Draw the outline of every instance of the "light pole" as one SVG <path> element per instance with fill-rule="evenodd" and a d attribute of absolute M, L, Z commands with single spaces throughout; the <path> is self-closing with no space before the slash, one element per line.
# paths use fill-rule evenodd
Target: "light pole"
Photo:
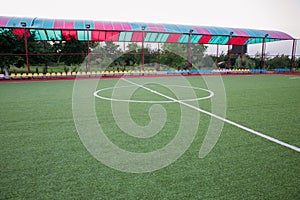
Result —
<path fill-rule="evenodd" d="M 86 24 L 87 34 L 88 49 L 87 53 L 88 55 L 88 70 L 86 71 L 90 72 L 90 49 L 89 34 L 90 24 Z"/>
<path fill-rule="evenodd" d="M 20 23 L 21 25 L 24 29 L 24 38 L 25 50 L 26 62 L 28 73 L 30 73 L 30 68 L 29 64 L 28 51 L 27 37 L 26 28 L 26 22 L 22 22 Z"/>
<path fill-rule="evenodd" d="M 188 45 L 188 70 L 191 70 L 192 66 L 191 50 L 191 39 L 193 30 L 191 28 L 189 32 Z"/>
<path fill-rule="evenodd" d="M 144 71 L 144 36 L 145 26 L 143 26 L 141 27 L 142 31 L 142 71 Z"/>
<path fill-rule="evenodd" d="M 265 57 L 266 43 L 266 38 L 270 35 L 266 34 L 265 35 L 263 39 L 262 48 L 261 63 L 261 67 L 260 65 L 261 69 L 263 69 L 265 68 Z"/>
<path fill-rule="evenodd" d="M 123 72 L 126 71 L 126 59 L 125 54 L 126 56 L 125 49 L 126 49 L 125 44 L 125 39 L 123 42 L 123 69 L 122 70 Z"/>
<path fill-rule="evenodd" d="M 292 53 L 290 67 L 290 71 L 293 72 L 294 68 L 294 64 L 296 51 L 297 41 L 295 38 L 293 41 L 292 49 Z"/>
<path fill-rule="evenodd" d="M 216 52 L 217 50 L 216 55 L 216 65 L 218 68 L 218 63 L 219 49 L 219 44 L 217 44 L 217 48 Z"/>
<path fill-rule="evenodd" d="M 160 45 L 158 42 L 158 65 L 157 69 L 159 72 L 160 68 Z"/>
<path fill-rule="evenodd" d="M 231 37 L 232 39 L 233 32 L 230 32 L 229 38 L 228 49 L 228 57 L 227 64 L 227 68 L 230 68 L 231 66 L 231 61 L 230 58 L 231 60 L 231 55 L 230 46 L 231 44 L 230 43 Z"/>

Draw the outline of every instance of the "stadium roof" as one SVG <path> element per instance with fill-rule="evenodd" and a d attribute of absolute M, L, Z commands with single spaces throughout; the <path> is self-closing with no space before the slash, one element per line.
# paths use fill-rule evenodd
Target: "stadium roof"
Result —
<path fill-rule="evenodd" d="M 191 35 L 190 42 L 197 44 L 220 44 L 243 45 L 261 43 L 265 40 L 265 42 L 270 42 L 282 40 L 293 40 L 294 38 L 287 34 L 281 31 L 261 30 L 234 28 L 230 28 L 206 26 L 197 26 L 173 24 L 143 23 L 119 22 L 109 22 L 86 20 L 70 20 L 54 19 L 32 18 L 10 17 L 0 16 L 0 27 L 3 30 L 11 28 L 16 35 L 20 35 L 24 34 L 26 24 L 27 35 L 35 32 L 35 39 L 47 41 L 54 40 L 66 40 L 72 37 L 81 41 L 99 41 L 130 42 L 143 42 L 176 43 L 188 43 L 190 33 Z"/>

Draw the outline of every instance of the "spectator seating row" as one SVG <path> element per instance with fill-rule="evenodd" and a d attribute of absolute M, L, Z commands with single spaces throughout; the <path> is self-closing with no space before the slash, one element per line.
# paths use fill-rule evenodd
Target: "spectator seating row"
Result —
<path fill-rule="evenodd" d="M 290 68 L 277 68 L 273 70 L 276 72 L 291 72 Z"/>
<path fill-rule="evenodd" d="M 215 69 L 217 70 L 212 70 L 213 73 L 218 73 L 233 74 L 243 74 L 250 73 L 250 70 L 248 69 Z"/>
<path fill-rule="evenodd" d="M 252 72 L 249 70 L 251 69 L 213 69 L 215 70 L 207 69 L 202 69 L 196 70 L 198 69 L 193 69 L 191 70 L 169 70 L 168 69 L 167 74 L 203 74 L 220 73 L 226 74 L 231 73 L 239 73 L 243 74 Z"/>
<path fill-rule="evenodd" d="M 32 79 L 43 78 L 59 78 L 84 77 L 88 77 L 107 76 L 112 76 L 131 75 L 150 75 L 158 73 L 154 70 L 150 70 L 140 71 L 134 70 L 132 71 L 106 71 L 78 72 L 59 72 L 55 73 L 55 72 L 43 74 L 44 73 L 11 73 L 10 76 L 11 79 L 29 79 L 34 78 Z"/>
<path fill-rule="evenodd" d="M 267 73 L 267 70 L 265 69 L 250 69 L 250 73 Z"/>
<path fill-rule="evenodd" d="M 146 76 L 148 75 L 165 74 L 170 75 L 183 74 L 212 74 L 216 73 L 227 74 L 237 74 L 260 73 L 267 73 L 267 69 L 213 69 L 215 70 L 207 69 L 194 69 L 190 70 L 168 70 L 165 72 L 158 72 L 155 70 L 147 70 L 141 71 L 137 70 L 123 71 L 106 71 L 78 72 L 59 72 L 55 73 L 55 72 L 43 74 L 44 73 L 11 73 L 10 75 L 10 79 L 28 79 L 49 78 L 64 78 L 85 77 L 110 76 L 136 75 L 137 76 L 142 75 Z M 276 72 L 290 72 L 292 71 L 288 68 L 277 68 L 273 71 Z"/>

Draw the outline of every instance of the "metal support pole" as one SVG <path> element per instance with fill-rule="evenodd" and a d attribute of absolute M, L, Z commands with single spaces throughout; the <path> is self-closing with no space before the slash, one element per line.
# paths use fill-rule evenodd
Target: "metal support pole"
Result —
<path fill-rule="evenodd" d="M 87 55 L 88 53 L 88 67 L 87 71 L 90 72 L 90 47 L 89 34 L 90 24 L 86 24 L 87 34 L 88 48 Z"/>
<path fill-rule="evenodd" d="M 227 63 L 227 68 L 229 69 L 231 66 L 231 60 L 230 62 L 231 57 L 230 46 L 230 44 L 228 44 L 228 54 L 227 52 L 228 56 L 227 54 L 228 58 Z"/>
<path fill-rule="evenodd" d="M 290 71 L 293 72 L 294 70 L 294 65 L 295 59 L 296 49 L 297 41 L 295 38 L 293 41 L 292 49 L 292 53 L 290 67 Z"/>
<path fill-rule="evenodd" d="M 159 72 L 160 68 L 160 45 L 158 42 L 158 65 L 157 69 Z"/>
<path fill-rule="evenodd" d="M 261 51 L 261 55 L 260 68 L 263 69 L 265 68 L 265 47 L 266 49 L 265 43 L 265 39 L 263 39 L 262 47 Z"/>
<path fill-rule="evenodd" d="M 125 48 L 126 44 L 125 46 L 125 41 L 124 39 L 123 46 L 123 71 L 126 71 L 126 59 L 125 55 L 126 55 L 125 51 L 126 47 Z"/>
<path fill-rule="evenodd" d="M 26 22 L 21 22 L 21 24 L 24 29 L 24 37 L 25 51 L 26 61 L 27 69 L 28 73 L 30 73 L 29 58 L 28 54 L 28 50 L 27 35 Z"/>
<path fill-rule="evenodd" d="M 229 43 L 228 46 L 228 54 L 227 67 L 228 69 L 231 68 L 231 53 L 230 48 L 231 44 Z M 229 42 L 230 42 L 231 38 L 232 38 L 233 32 L 230 32 L 229 38 Z"/>
<path fill-rule="evenodd" d="M 188 46 L 188 70 L 191 70 L 192 66 L 192 62 L 191 47 L 191 39 L 193 30 L 192 29 L 189 31 Z"/>
<path fill-rule="evenodd" d="M 218 56 L 219 52 L 219 44 L 217 44 L 217 48 L 216 59 L 216 65 L 218 68 L 218 58 L 219 54 Z"/>
<path fill-rule="evenodd" d="M 261 62 L 260 66 L 262 70 L 263 69 L 265 68 L 265 57 L 266 43 L 266 39 L 268 36 L 268 35 L 267 33 L 263 39 L 262 48 Z"/>
<path fill-rule="evenodd" d="M 144 71 L 144 34 L 145 26 L 142 26 L 142 71 Z"/>

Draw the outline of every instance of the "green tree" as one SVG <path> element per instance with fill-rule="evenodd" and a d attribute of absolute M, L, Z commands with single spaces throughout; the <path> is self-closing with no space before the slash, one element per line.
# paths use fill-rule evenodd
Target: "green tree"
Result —
<path fill-rule="evenodd" d="M 11 30 L 8 30 L 0 29 L 0 54 L 1 52 L 0 61 L 0 65 L 2 73 L 4 68 L 9 68 L 11 64 L 12 66 L 14 63 L 14 58 L 11 56 L 5 56 L 5 54 L 11 54 L 15 53 L 15 49 L 14 48 L 16 43 L 15 40 L 16 39 L 14 35 Z"/>
<path fill-rule="evenodd" d="M 59 47 L 59 53 L 61 54 L 60 61 L 60 62 L 64 62 L 67 66 L 79 65 L 83 63 L 84 60 L 87 55 L 87 49 L 88 47 L 86 42 L 79 41 L 72 37 L 71 36 L 69 40 L 64 40 L 64 42 L 59 43 L 55 48 Z"/>
<path fill-rule="evenodd" d="M 57 56 L 53 56 L 56 52 L 54 47 L 53 44 L 52 44 L 47 41 L 38 41 L 34 43 L 35 45 L 35 46 L 30 53 L 34 54 L 34 56 L 30 56 L 30 61 L 31 65 L 43 65 L 47 68 L 50 62 L 57 62 Z"/>
<path fill-rule="evenodd" d="M 3 29 L 0 32 L 0 52 L 3 56 L 0 56 L 0 64 L 1 68 L 8 68 L 13 65 L 19 68 L 24 66 L 26 63 L 25 50 L 25 46 L 24 35 L 15 35 L 11 29 L 7 30 Z M 50 57 L 45 54 L 50 52 L 53 53 L 52 49 L 53 49 L 51 44 L 45 41 L 35 41 L 35 32 L 28 33 L 27 34 L 27 44 L 29 56 L 29 64 L 32 65 L 46 64 L 50 61 Z M 8 56 L 4 56 L 5 54 Z"/>
<path fill-rule="evenodd" d="M 297 60 L 296 58 L 295 61 L 294 66 L 296 70 L 299 70 L 300 68 L 300 56 Z"/>
<path fill-rule="evenodd" d="M 144 46 L 144 63 L 151 63 L 152 54 L 153 52 L 151 50 L 150 46 Z M 137 54 L 135 56 L 137 63 L 141 65 L 142 63 L 142 50 L 141 46 L 138 50 Z"/>
<path fill-rule="evenodd" d="M 96 45 L 98 46 L 94 48 L 93 51 L 94 56 L 96 56 L 96 61 L 102 70 L 106 70 L 108 68 L 112 68 L 112 69 L 109 70 L 117 70 L 113 68 L 115 67 L 116 65 L 118 69 L 119 68 L 123 61 L 121 57 L 120 57 L 122 54 L 122 52 L 118 45 L 112 42 L 105 42 L 104 45 Z"/>
<path fill-rule="evenodd" d="M 243 55 L 241 56 L 237 56 L 234 64 L 233 66 L 236 68 L 248 68 L 250 69 L 255 68 L 255 61 L 252 59 L 247 55 Z"/>
<path fill-rule="evenodd" d="M 0 29 L 0 53 L 2 54 L 0 57 L 0 66 L 3 71 L 3 67 L 8 68 L 12 65 L 13 65 L 19 68 L 24 66 L 26 62 L 25 52 L 24 39 L 22 35 L 18 37 L 13 33 L 11 29 L 8 30 L 4 29 Z M 28 47 L 30 47 L 31 52 L 35 46 L 30 43 L 34 40 L 34 35 L 32 35 L 27 38 L 28 42 Z"/>
<path fill-rule="evenodd" d="M 130 43 L 127 45 L 127 49 L 123 56 L 124 56 L 125 65 L 129 66 L 133 66 L 137 65 L 137 63 L 139 59 L 138 56 L 139 58 L 138 52 L 139 48 L 142 48 L 136 43 Z"/>
<path fill-rule="evenodd" d="M 164 43 L 162 46 L 162 51 L 163 49 L 161 56 L 161 64 L 165 65 L 174 69 L 186 69 L 187 67 L 187 48 L 185 44 L 178 44 L 168 43 Z"/>
<path fill-rule="evenodd" d="M 192 64 L 198 68 L 205 67 L 207 67 L 207 65 L 203 65 L 203 63 L 207 63 L 207 59 L 205 55 L 204 57 L 204 54 L 207 48 L 207 46 L 205 46 L 202 44 L 191 44 L 192 61 Z M 205 59 L 205 61 L 202 60 Z M 211 63 L 210 60 L 209 62 Z"/>
<path fill-rule="evenodd" d="M 110 62 L 108 66 L 111 67 L 117 66 L 115 70 L 119 70 L 120 64 L 121 66 L 122 58 L 120 57 L 122 54 L 122 50 L 121 52 L 120 46 L 113 42 L 107 41 L 109 42 L 105 42 L 105 44 L 103 48 L 104 52 L 106 57 Z"/>
<path fill-rule="evenodd" d="M 290 66 L 290 60 L 289 56 L 283 55 L 279 56 L 279 55 L 276 56 L 266 61 L 266 65 L 269 69 L 282 68 L 289 68 Z"/>
<path fill-rule="evenodd" d="M 177 69 L 187 69 L 188 44 L 182 44 L 164 43 L 162 46 L 163 51 L 161 57 L 161 63 Z M 192 44 L 190 45 L 191 49 L 192 58 L 192 64 L 197 67 L 203 67 L 204 63 L 207 63 L 205 58 L 205 61 L 203 61 L 204 57 L 204 51 L 205 53 L 207 47 L 201 44 Z"/>

